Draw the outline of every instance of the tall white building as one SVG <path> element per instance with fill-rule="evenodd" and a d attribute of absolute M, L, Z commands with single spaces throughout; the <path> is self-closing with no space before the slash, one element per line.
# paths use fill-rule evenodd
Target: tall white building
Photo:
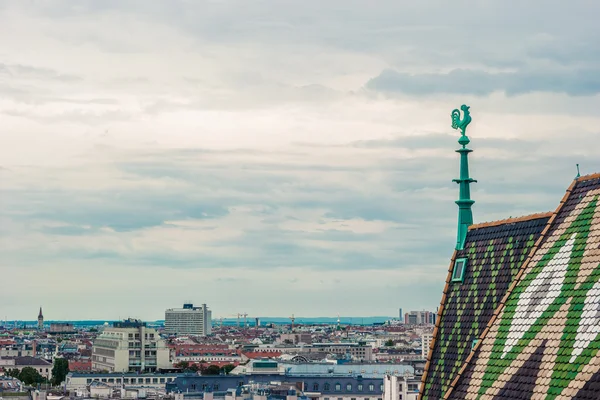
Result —
<path fill-rule="evenodd" d="M 200 307 L 195 307 L 191 304 L 183 304 L 183 308 L 179 308 L 167 309 L 165 312 L 165 329 L 167 333 L 175 335 L 185 335 L 185 334 L 205 336 L 211 334 L 212 330 L 211 312 L 205 304 Z"/>
<path fill-rule="evenodd" d="M 428 357 L 429 352 L 432 339 L 432 333 L 424 333 L 422 336 L 422 343 L 421 341 L 422 349 L 422 355 L 423 359 L 427 359 Z"/>
<path fill-rule="evenodd" d="M 93 342 L 92 355 L 92 369 L 97 371 L 120 372 L 152 372 L 162 368 L 171 368 L 170 357 L 170 352 L 163 340 L 155 329 L 146 327 L 146 324 L 138 320 L 129 319 L 121 322 L 115 322 L 112 327 L 106 327 L 103 331 Z"/>

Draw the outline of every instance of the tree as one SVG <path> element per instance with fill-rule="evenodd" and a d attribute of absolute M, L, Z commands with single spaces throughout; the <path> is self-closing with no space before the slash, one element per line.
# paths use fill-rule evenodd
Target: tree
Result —
<path fill-rule="evenodd" d="M 14 368 L 12 369 L 10 369 L 6 371 L 7 376 L 17 378 L 19 377 L 20 371 L 18 369 Z"/>
<path fill-rule="evenodd" d="M 52 369 L 52 383 L 55 385 L 60 385 L 64 380 L 65 382 L 66 377 L 69 372 L 68 360 L 61 358 L 56 358 L 54 361 L 54 365 Z"/>
<path fill-rule="evenodd" d="M 191 363 L 187 369 L 188 370 L 193 372 L 197 372 L 201 369 L 200 368 L 197 364 L 193 363 L 192 364 Z"/>
<path fill-rule="evenodd" d="M 206 368 L 206 369 L 202 371 L 202 375 L 219 375 L 221 370 L 219 366 L 215 365 L 211 365 Z"/>
<path fill-rule="evenodd" d="M 24 383 L 28 385 L 33 385 L 44 382 L 44 378 L 39 374 L 37 370 L 31 367 L 24 367 L 20 372 L 18 379 Z"/>
<path fill-rule="evenodd" d="M 181 361 L 179 362 L 174 364 L 174 365 L 175 368 L 179 368 L 183 370 L 186 370 L 189 366 L 189 362 L 185 361 Z"/>
<path fill-rule="evenodd" d="M 223 368 L 222 368 L 225 374 L 229 374 L 235 367 L 236 366 L 232 364 L 228 364 L 228 365 L 223 366 Z"/>
<path fill-rule="evenodd" d="M 391 339 L 390 339 L 385 342 L 385 346 L 390 347 L 394 346 L 394 341 Z"/>

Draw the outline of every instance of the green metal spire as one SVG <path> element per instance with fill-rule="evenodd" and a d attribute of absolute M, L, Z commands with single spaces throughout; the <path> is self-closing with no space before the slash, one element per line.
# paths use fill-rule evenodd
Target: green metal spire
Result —
<path fill-rule="evenodd" d="M 470 183 L 477 181 L 469 177 L 468 162 L 468 154 L 473 151 L 465 147 L 471 142 L 466 135 L 466 129 L 471 121 L 469 106 L 462 105 L 461 109 L 463 112 L 463 120 L 460 119 L 460 112 L 457 108 L 451 112 L 452 122 L 452 129 L 460 129 L 461 135 L 458 143 L 463 147 L 455 151 L 460 154 L 460 178 L 452 181 L 459 184 L 459 198 L 456 202 L 459 208 L 457 237 L 456 250 L 463 250 L 468 228 L 473 222 L 473 217 L 471 208 L 474 202 L 470 197 Z"/>

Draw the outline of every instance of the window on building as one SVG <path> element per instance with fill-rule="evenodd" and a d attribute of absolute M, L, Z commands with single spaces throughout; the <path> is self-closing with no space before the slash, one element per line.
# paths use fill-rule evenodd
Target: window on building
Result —
<path fill-rule="evenodd" d="M 314 383 L 313 386 L 313 391 L 315 391 L 315 392 L 319 390 L 319 385 L 318 383 Z"/>
<path fill-rule="evenodd" d="M 202 384 L 202 391 L 206 391 L 207 389 L 207 384 Z"/>
<path fill-rule="evenodd" d="M 329 391 L 330 389 L 330 385 L 329 383 L 325 383 L 324 385 L 324 389 L 325 391 Z"/>
<path fill-rule="evenodd" d="M 106 378 L 102 378 L 101 381 L 106 383 L 107 381 L 107 379 Z"/>
<path fill-rule="evenodd" d="M 92 381 L 92 379 L 87 379 L 86 382 L 88 384 L 90 384 Z"/>
<path fill-rule="evenodd" d="M 452 282 L 461 282 L 461 284 L 464 280 L 464 275 L 467 263 L 467 258 L 460 258 L 455 261 L 453 270 L 452 275 Z"/>
<path fill-rule="evenodd" d="M 151 378 L 146 378 L 145 384 L 146 383 L 151 383 Z"/>
<path fill-rule="evenodd" d="M 114 378 L 109 378 L 108 381 L 108 383 L 114 383 Z"/>
<path fill-rule="evenodd" d="M 121 383 L 121 378 L 117 378 L 116 381 L 116 383 Z"/>
<path fill-rule="evenodd" d="M 374 390 L 374 384 L 369 384 L 369 387 L 368 388 L 370 392 L 373 392 Z"/>
<path fill-rule="evenodd" d="M 341 385 L 340 383 L 336 383 L 335 386 L 335 391 L 341 391 Z"/>
<path fill-rule="evenodd" d="M 196 384 L 191 384 L 191 390 L 196 390 Z"/>
<path fill-rule="evenodd" d="M 363 384 L 358 384 L 357 387 L 358 391 L 362 391 L 363 389 Z"/>
<path fill-rule="evenodd" d="M 154 383 L 158 383 L 158 378 L 153 378 L 152 381 Z"/>
<path fill-rule="evenodd" d="M 167 378 L 167 382 L 172 382 L 172 378 Z"/>
<path fill-rule="evenodd" d="M 219 385 L 218 384 L 214 384 L 214 389 L 212 390 L 217 391 L 219 390 Z"/>
<path fill-rule="evenodd" d="M 380 391 L 383 392 L 384 386 L 382 383 L 380 386 Z"/>
<path fill-rule="evenodd" d="M 123 379 L 124 383 L 128 384 L 129 382 L 129 378 L 125 378 Z"/>
<path fill-rule="evenodd" d="M 352 391 L 352 384 L 348 383 L 350 384 L 347 384 L 346 389 L 346 391 Z"/>

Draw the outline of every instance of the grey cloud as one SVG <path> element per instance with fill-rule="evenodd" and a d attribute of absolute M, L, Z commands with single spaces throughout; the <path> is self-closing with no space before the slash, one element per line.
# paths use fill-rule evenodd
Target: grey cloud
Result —
<path fill-rule="evenodd" d="M 0 63 L 0 74 L 4 74 L 14 78 L 32 78 L 48 80 L 53 80 L 65 82 L 74 82 L 83 80 L 80 76 L 61 73 L 52 69 L 46 68 L 42 68 L 33 66 L 16 64 L 8 64 Z"/>
<path fill-rule="evenodd" d="M 491 73 L 483 71 L 474 70 L 456 69 L 446 74 L 413 74 L 403 73 L 388 69 L 366 83 L 366 87 L 371 90 L 391 93 L 395 92 L 413 95 L 429 95 L 439 93 L 462 94 L 469 94 L 483 96 L 499 91 L 504 92 L 508 95 L 517 95 L 535 92 L 547 92 L 564 93 L 570 95 L 592 95 L 600 93 L 600 76 L 597 69 L 581 70 L 576 71 L 568 70 L 552 72 L 546 71 L 523 71 L 507 73 Z"/>
<path fill-rule="evenodd" d="M 74 122 L 86 125 L 103 125 L 109 122 L 130 120 L 132 118 L 132 114 L 124 111 L 117 110 L 98 112 L 94 112 L 82 110 L 76 110 L 53 114 L 44 115 L 36 111 L 3 110 L 2 113 L 9 116 L 26 118 L 40 122 L 56 122 L 63 121 Z"/>

